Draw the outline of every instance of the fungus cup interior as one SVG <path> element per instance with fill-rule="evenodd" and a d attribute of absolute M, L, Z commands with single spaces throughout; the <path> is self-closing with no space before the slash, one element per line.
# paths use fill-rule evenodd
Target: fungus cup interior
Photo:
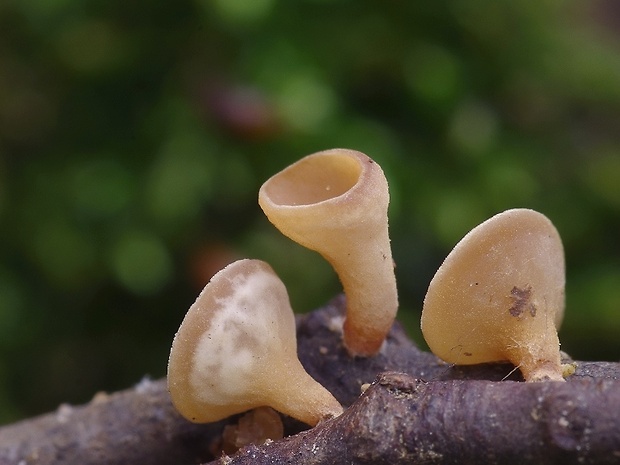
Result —
<path fill-rule="evenodd" d="M 188 311 L 173 341 L 168 367 L 168 386 L 173 404 L 182 415 L 194 422 L 211 422 L 261 406 L 269 406 L 312 425 L 325 418 L 339 414 L 342 410 L 340 405 L 329 392 L 308 375 L 297 358 L 295 320 L 284 285 L 267 263 L 257 260 L 240 260 L 226 267 L 214 276 Z"/>
<path fill-rule="evenodd" d="M 480 363 L 509 361 L 519 367 L 526 380 L 536 381 L 546 379 L 562 380 L 557 329 L 561 323 L 564 309 L 565 264 L 562 243 L 557 230 L 544 215 L 529 209 L 512 209 L 496 215 L 470 231 L 452 250 L 431 281 L 425 298 L 421 322 L 422 332 L 433 353 L 446 362 L 463 365 Z"/>
<path fill-rule="evenodd" d="M 343 286 L 347 301 L 346 317 L 343 326 L 343 343 L 352 356 L 371 356 L 378 353 L 394 321 L 398 307 L 398 299 L 388 229 L 388 216 L 389 192 L 387 180 L 380 166 L 364 153 L 346 149 L 333 149 L 306 156 L 265 181 L 259 192 L 259 203 L 269 220 L 284 234 L 301 245 L 318 252 L 333 266 Z"/>
<path fill-rule="evenodd" d="M 313 204 L 336 198 L 346 193 L 358 182 L 361 172 L 361 168 L 358 162 L 353 158 L 344 154 L 335 153 L 319 158 L 307 157 L 277 174 L 277 182 L 272 182 L 265 185 L 265 194 L 275 203 L 283 206 L 288 205 L 292 206 Z"/>

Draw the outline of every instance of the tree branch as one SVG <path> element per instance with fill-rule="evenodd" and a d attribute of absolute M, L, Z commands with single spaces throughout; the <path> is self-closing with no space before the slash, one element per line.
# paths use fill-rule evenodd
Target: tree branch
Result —
<path fill-rule="evenodd" d="M 603 464 L 620 463 L 620 432 L 618 416 L 620 409 L 620 386 L 617 381 L 579 379 L 571 383 L 549 383 L 492 382 L 473 380 L 460 380 L 425 382 L 404 374 L 390 372 L 380 375 L 370 388 L 339 418 L 325 422 L 310 430 L 268 445 L 247 447 L 233 458 L 223 457 L 216 463 L 235 465 L 250 464 L 255 465 L 281 463 L 320 464 L 482 464 L 577 464 L 590 463 Z M 294 458 L 286 463 L 283 458 Z"/>
<path fill-rule="evenodd" d="M 246 447 L 232 458 L 225 456 L 213 463 L 307 463 L 311 464 L 492 463 L 620 463 L 620 364 L 601 362 L 581 362 L 568 383 L 524 383 L 512 366 L 499 364 L 464 367 L 453 367 L 416 348 L 399 325 L 395 325 L 379 355 L 368 359 L 349 357 L 342 345 L 340 331 L 345 300 L 340 296 L 325 307 L 298 319 L 298 350 L 300 358 L 309 373 L 330 390 L 348 408 L 342 416 L 304 432 L 304 426 L 290 419 L 285 419 L 285 433 L 291 437 L 266 445 Z M 84 465 L 134 463 L 153 465 L 199 463 L 215 459 L 220 454 L 217 449 L 224 426 L 235 422 L 237 417 L 206 425 L 195 425 L 181 418 L 172 406 L 163 380 L 142 382 L 133 389 L 110 395 L 98 394 L 88 405 L 77 407 L 62 405 L 56 412 L 0 428 L 0 464 L 29 464 L 50 465 L 77 463 Z M 360 397 L 362 385 L 374 381 L 373 385 Z"/>

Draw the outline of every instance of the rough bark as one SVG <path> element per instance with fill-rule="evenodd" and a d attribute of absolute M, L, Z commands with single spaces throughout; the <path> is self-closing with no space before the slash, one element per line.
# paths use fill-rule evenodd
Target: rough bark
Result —
<path fill-rule="evenodd" d="M 216 459 L 214 463 L 392 464 L 411 463 L 438 464 L 460 463 L 620 463 L 620 364 L 601 362 L 580 362 L 576 372 L 567 383 L 523 383 L 518 372 L 509 365 L 484 365 L 469 367 L 452 367 L 417 349 L 396 324 L 380 354 L 372 358 L 350 358 L 342 346 L 339 330 L 345 301 L 341 296 L 325 307 L 298 319 L 298 342 L 300 359 L 310 374 L 328 388 L 348 408 L 342 416 L 307 431 L 297 422 L 285 418 L 286 439 L 263 445 L 246 447 L 233 457 L 218 457 L 217 447 L 225 424 L 236 422 L 236 418 L 208 425 L 192 425 L 177 414 L 171 404 L 163 380 L 142 382 L 132 389 L 111 395 L 99 394 L 88 405 L 77 407 L 62 405 L 56 412 L 0 428 L 0 464 L 119 464 L 136 463 L 153 465 L 201 463 Z M 360 396 L 362 384 L 373 382 L 371 386 Z"/>
<path fill-rule="evenodd" d="M 608 464 L 620 462 L 620 430 L 617 425 L 620 408 L 620 392 L 617 381 L 580 379 L 572 383 L 549 383 L 491 382 L 475 380 L 461 380 L 425 382 L 402 373 L 384 373 L 341 417 L 321 424 L 311 430 L 268 445 L 247 447 L 233 458 L 223 457 L 216 463 L 233 465 L 290 464 L 458 464 L 580 464 L 585 463 Z"/>

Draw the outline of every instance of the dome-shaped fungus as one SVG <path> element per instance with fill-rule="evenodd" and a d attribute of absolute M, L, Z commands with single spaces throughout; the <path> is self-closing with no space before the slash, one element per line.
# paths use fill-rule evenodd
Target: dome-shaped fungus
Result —
<path fill-rule="evenodd" d="M 433 353 L 448 363 L 463 364 L 509 361 L 518 367 L 527 381 L 563 380 L 557 329 L 562 321 L 564 305 L 565 269 L 563 246 L 559 234 L 549 219 L 540 213 L 527 209 L 513 209 L 498 214 L 473 229 L 454 247 L 432 279 L 425 298 L 421 321 L 423 335 Z"/>
<path fill-rule="evenodd" d="M 182 415 L 195 423 L 211 422 L 261 406 L 269 406 L 313 426 L 321 420 L 339 415 L 343 410 L 337 400 L 305 371 L 297 356 L 295 320 L 284 285 L 269 265 L 263 261 L 244 259 L 227 266 L 213 277 L 188 311 L 173 341 L 168 366 L 168 386 L 173 404 Z"/>

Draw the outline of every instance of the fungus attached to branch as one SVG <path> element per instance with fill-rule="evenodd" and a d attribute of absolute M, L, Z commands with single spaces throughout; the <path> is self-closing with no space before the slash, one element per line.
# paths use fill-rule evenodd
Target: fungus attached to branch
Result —
<path fill-rule="evenodd" d="M 345 346 L 352 355 L 369 356 L 378 352 L 396 316 L 398 302 L 394 269 L 388 233 L 388 212 L 389 194 L 387 181 L 379 165 L 366 155 L 356 151 L 341 149 L 332 149 L 307 156 L 272 177 L 263 184 L 259 193 L 259 203 L 269 220 L 285 235 L 302 245 L 318 252 L 333 266 L 341 281 L 347 300 L 346 318 L 343 329 Z"/>
<path fill-rule="evenodd" d="M 305 371 L 297 357 L 295 320 L 284 285 L 269 265 L 262 261 L 245 259 L 235 262 L 217 273 L 206 286 L 186 315 L 173 341 L 168 368 L 168 385 L 172 401 L 179 412 L 189 420 L 198 423 L 211 422 L 261 406 L 268 406 L 313 426 L 322 420 L 339 415 L 343 410 L 337 400 Z"/>
<path fill-rule="evenodd" d="M 520 369 L 526 381 L 563 380 L 557 331 L 563 318 L 564 304 L 565 268 L 563 247 L 559 234 L 549 219 L 540 213 L 527 209 L 512 209 L 496 215 L 473 229 L 455 246 L 432 279 L 425 298 L 421 322 L 422 332 L 433 353 L 447 362 L 461 365 L 509 361 Z"/>

